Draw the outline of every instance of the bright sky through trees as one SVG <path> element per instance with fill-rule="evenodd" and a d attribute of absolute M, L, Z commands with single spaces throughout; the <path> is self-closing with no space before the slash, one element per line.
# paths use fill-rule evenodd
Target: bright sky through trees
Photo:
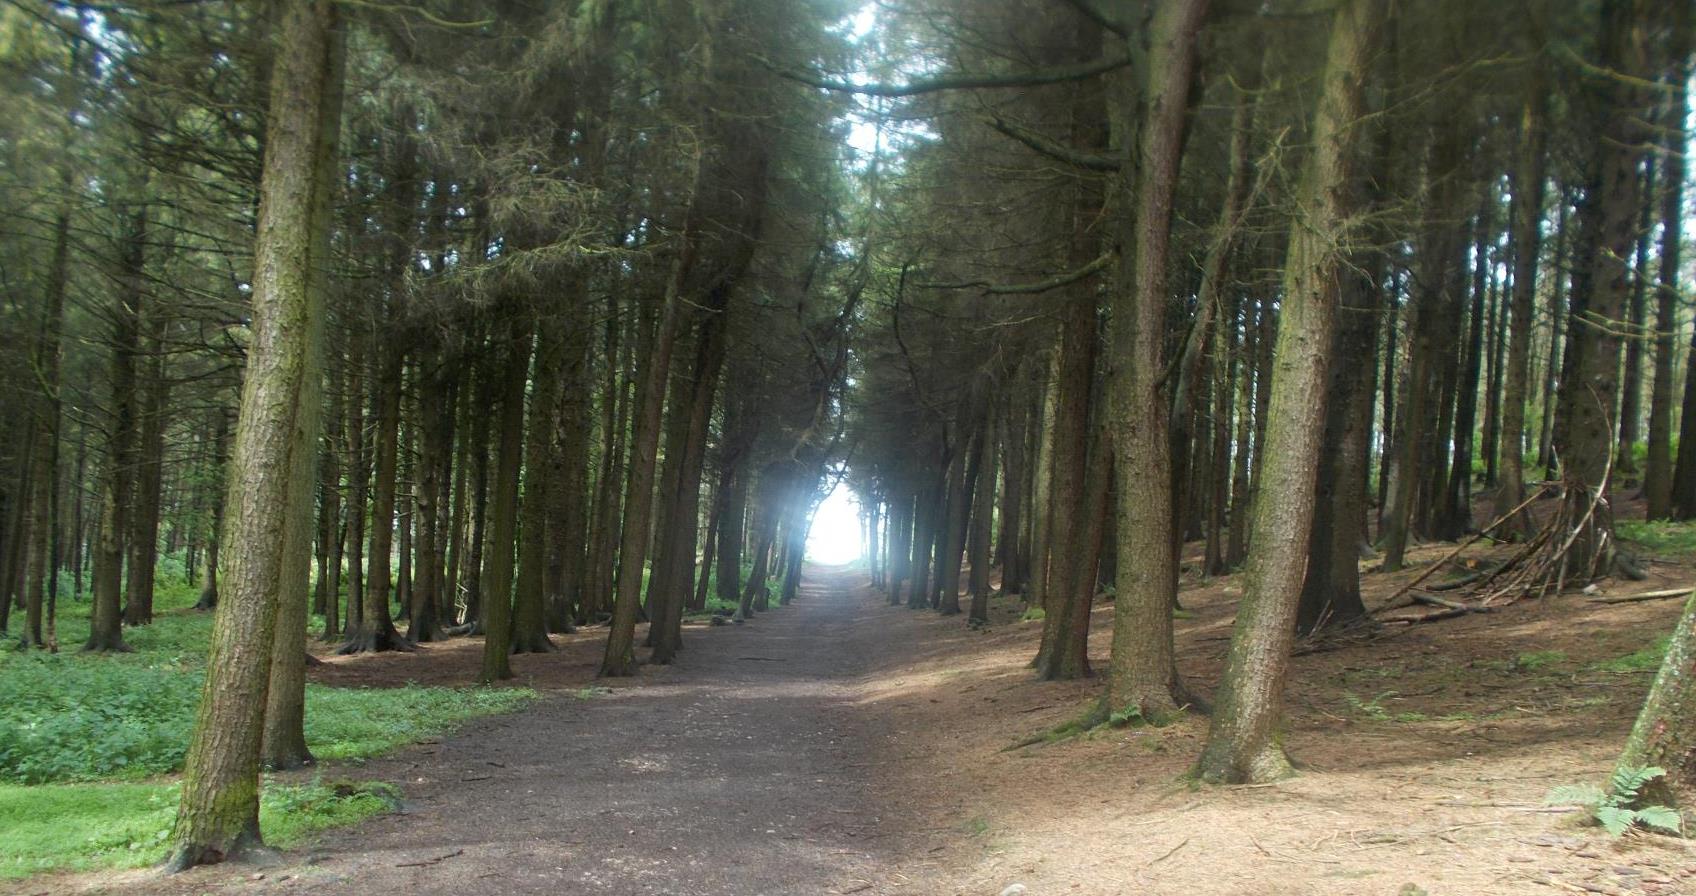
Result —
<path fill-rule="evenodd" d="M 846 564 L 860 559 L 862 550 L 860 531 L 860 507 L 849 489 L 838 485 L 818 508 L 809 534 L 806 555 L 810 561 L 831 565 Z"/>

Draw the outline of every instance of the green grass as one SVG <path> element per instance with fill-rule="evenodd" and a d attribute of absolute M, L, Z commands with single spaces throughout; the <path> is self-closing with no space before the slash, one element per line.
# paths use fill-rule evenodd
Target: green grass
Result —
<path fill-rule="evenodd" d="M 1616 531 L 1622 539 L 1633 543 L 1655 554 L 1667 555 L 1690 554 L 1696 553 L 1696 522 L 1642 521 L 1622 520 L 1615 523 Z"/>
<path fill-rule="evenodd" d="M 151 666 L 135 662 L 142 654 L 117 657 L 70 654 L 13 657 L 0 672 L 0 783 L 25 784 L 104 780 L 134 780 L 180 769 L 200 692 L 203 671 L 168 662 Z M 441 732 L 473 717 L 511 711 L 536 698 L 530 689 L 472 689 L 408 686 L 400 688 L 352 689 L 308 685 L 305 729 L 309 746 L 320 759 L 355 759 L 375 755 Z"/>
<path fill-rule="evenodd" d="M 199 590 L 181 583 L 180 567 L 162 563 L 154 624 L 123 631 L 134 653 L 85 655 L 76 650 L 88 632 L 88 603 L 62 599 L 58 606 L 59 654 L 0 648 L 0 832 L 0 877 L 17 877 L 44 871 L 134 867 L 158 861 L 175 811 L 177 783 L 167 777 L 182 766 L 202 683 L 212 616 L 191 610 Z M 449 731 L 470 718 L 515 710 L 538 696 L 533 690 L 419 687 L 349 689 L 307 685 L 305 731 L 310 748 L 320 760 L 358 760 Z M 286 848 L 327 827 L 348 823 L 392 807 L 396 793 L 385 785 L 268 785 L 262 799 L 262 827 L 269 843 Z"/>
<path fill-rule="evenodd" d="M 1564 663 L 1569 659 L 1564 652 L 1556 650 L 1543 650 L 1537 651 L 1524 652 L 1517 655 L 1513 663 L 1513 669 L 1530 671 Z"/>
<path fill-rule="evenodd" d="M 689 611 L 685 614 L 692 619 L 723 613 L 734 613 L 739 607 L 738 601 L 726 601 L 719 598 L 717 591 L 717 567 L 716 562 L 708 574 L 707 600 L 703 609 L 698 611 Z M 750 577 L 753 566 L 751 559 L 743 559 L 739 580 L 744 586 Z M 644 582 L 644 593 L 646 593 L 646 582 Z"/>
<path fill-rule="evenodd" d="M 305 731 L 309 747 L 319 760 L 347 760 L 374 756 L 451 729 L 472 718 L 513 711 L 538 697 L 535 691 L 525 688 L 484 689 L 424 687 L 410 684 L 402 688 L 378 689 L 349 689 L 309 685 L 307 690 Z"/>
<path fill-rule="evenodd" d="M 95 783 L 29 787 L 0 784 L 0 828 L 7 832 L 0 844 L 0 879 L 23 877 L 47 871 L 82 871 L 144 867 L 162 861 L 177 805 L 178 784 L 165 782 L 143 783 Z M 270 845 L 286 849 L 306 842 L 317 832 L 394 809 L 398 797 L 394 788 L 378 783 L 352 784 L 315 782 L 295 785 L 267 785 L 261 801 L 261 827 Z"/>
<path fill-rule="evenodd" d="M 1607 660 L 1593 664 L 1591 668 L 1597 671 L 1616 673 L 1652 673 L 1658 671 L 1662 663 L 1670 641 L 1670 636 L 1663 636 L 1644 648 Z"/>

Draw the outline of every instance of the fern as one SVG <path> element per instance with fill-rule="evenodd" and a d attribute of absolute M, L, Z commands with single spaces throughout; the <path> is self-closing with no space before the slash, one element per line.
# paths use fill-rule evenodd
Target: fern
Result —
<path fill-rule="evenodd" d="M 1682 835 L 1682 817 L 1676 809 L 1667 806 L 1653 805 L 1633 808 L 1643 787 L 1666 774 L 1665 769 L 1658 767 L 1629 768 L 1618 768 L 1611 776 L 1607 790 L 1591 785 L 1562 786 L 1551 790 L 1547 799 L 1549 804 L 1567 804 L 1583 807 L 1594 821 L 1602 826 L 1611 836 L 1619 837 L 1634 827 L 1640 826 L 1676 835 Z"/>
<path fill-rule="evenodd" d="M 1140 706 L 1133 704 L 1109 714 L 1108 723 L 1109 727 L 1120 727 L 1132 725 L 1140 725 L 1145 721 Z"/>

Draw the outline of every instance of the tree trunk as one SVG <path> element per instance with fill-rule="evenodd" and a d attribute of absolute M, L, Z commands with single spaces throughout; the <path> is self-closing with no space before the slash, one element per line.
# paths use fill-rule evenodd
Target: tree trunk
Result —
<path fill-rule="evenodd" d="M 1050 568 L 1052 519 L 1053 515 L 1053 457 L 1055 449 L 1055 422 L 1059 404 L 1059 353 L 1055 352 L 1049 362 L 1047 376 L 1039 383 L 1037 411 L 1033 426 L 1038 434 L 1032 472 L 1033 484 L 1031 490 L 1031 540 L 1030 563 L 1027 572 L 1029 587 L 1025 597 L 1026 607 L 1043 611 L 1045 619 L 1044 630 L 1047 631 L 1048 591 L 1047 584 Z M 1039 655 L 1031 661 L 1033 667 L 1041 668 L 1043 652 L 1039 649 Z M 911 572 L 904 565 L 903 572 Z"/>
<path fill-rule="evenodd" d="M 474 370 L 473 365 L 464 365 L 462 374 L 458 375 L 454 390 L 456 405 L 455 441 L 452 458 L 448 460 L 452 509 L 446 544 L 446 571 L 438 611 L 441 620 L 451 625 L 457 616 L 467 546 L 467 501 L 471 451 L 470 440 Z"/>
<path fill-rule="evenodd" d="M 1635 723 L 1617 767 L 1622 771 L 1659 767 L 1665 770 L 1664 775 L 1649 782 L 1639 791 L 1637 805 L 1657 805 L 1689 809 L 1696 805 L 1696 596 L 1687 601 L 1682 615 L 1669 641 L 1663 662 Z"/>
<path fill-rule="evenodd" d="M 972 459 L 976 453 L 976 438 L 962 437 L 948 466 L 946 493 L 938 542 L 939 546 L 935 593 L 932 603 L 941 615 L 958 615 L 962 611 L 959 600 L 962 556 L 964 551 L 972 485 L 969 474 Z M 973 410 L 966 410 L 964 417 L 975 423 Z"/>
<path fill-rule="evenodd" d="M 195 606 L 196 610 L 209 611 L 216 607 L 218 600 L 218 579 L 220 563 L 220 549 L 223 539 L 224 503 L 225 489 L 220 486 L 227 478 L 227 464 L 225 458 L 229 434 L 229 415 L 223 407 L 213 409 L 212 465 L 217 474 L 216 480 L 220 485 L 214 487 L 211 497 L 210 523 L 206 537 L 204 585 Z"/>
<path fill-rule="evenodd" d="M 524 452 L 525 387 L 530 364 L 532 337 L 530 316 L 511 308 L 504 371 L 500 384 L 500 411 L 493 501 L 482 586 L 482 619 L 485 638 L 480 679 L 485 685 L 512 677 L 509 658 L 512 620 L 514 564 L 518 520 L 520 473 Z"/>
<path fill-rule="evenodd" d="M 123 623 L 131 627 L 152 623 L 163 481 L 164 428 L 170 391 L 165 368 L 166 318 L 164 309 L 156 302 L 140 306 L 136 312 L 141 327 L 144 374 L 136 391 L 136 465 L 127 471 L 134 479 L 133 504 L 125 522 L 130 529 L 127 547 L 129 558 Z"/>
<path fill-rule="evenodd" d="M 1324 432 L 1317 470 L 1315 500 L 1307 566 L 1296 618 L 1297 634 L 1307 635 L 1328 628 L 1345 628 L 1363 621 L 1367 615 L 1361 596 L 1360 549 L 1367 522 L 1367 490 L 1374 389 L 1370 379 L 1360 378 L 1353 364 L 1333 364 L 1328 376 Z M 1357 253 L 1350 270 L 1342 272 L 1341 300 L 1343 309 L 1336 327 L 1333 359 L 1372 359 L 1376 340 L 1376 313 L 1381 303 L 1382 253 Z"/>
<path fill-rule="evenodd" d="M 1513 280 L 1502 402 L 1501 449 L 1499 484 L 1494 503 L 1494 517 L 1500 518 L 1524 501 L 1525 410 L 1528 398 L 1529 363 L 1541 237 L 1540 228 L 1544 202 L 1545 95 L 1539 77 L 1526 92 L 1521 114 L 1519 153 L 1510 173 Z M 1530 516 L 1522 516 L 1506 527 L 1505 537 L 1529 536 Z"/>
<path fill-rule="evenodd" d="M 217 609 L 198 714 L 186 757 L 180 801 L 167 868 L 174 871 L 227 858 L 258 842 L 259 754 L 280 587 L 287 576 L 306 573 L 288 564 L 286 530 L 305 510 L 290 505 L 311 492 L 293 481 L 307 465 L 293 456 L 314 441 L 298 437 L 302 428 L 315 435 L 319 409 L 306 403 L 316 393 L 309 383 L 319 375 L 312 353 L 313 333 L 322 327 L 322 307 L 311 286 L 313 199 L 319 177 L 315 168 L 329 82 L 335 9 L 327 0 L 293 0 L 281 8 L 265 148 L 254 275 L 252 333 L 229 477 L 226 592 Z"/>
<path fill-rule="evenodd" d="M 1636 484 L 1639 471 L 1634 452 L 1640 433 L 1639 423 L 1642 413 L 1642 383 L 1643 349 L 1648 336 L 1646 321 L 1650 242 L 1653 236 L 1655 203 L 1647 199 L 1656 195 L 1657 159 L 1654 153 L 1646 153 L 1641 165 L 1641 194 L 1645 199 L 1640 206 L 1638 222 L 1633 235 L 1634 254 L 1629 276 L 1630 281 L 1625 344 L 1625 358 L 1621 375 L 1620 403 L 1616 457 L 1617 480 L 1622 486 L 1629 487 Z M 1650 121 L 1650 127 L 1658 130 L 1660 122 Z"/>
<path fill-rule="evenodd" d="M 1009 391 L 1004 411 L 1004 434 L 1001 440 L 1002 487 L 1000 492 L 999 527 L 996 537 L 996 561 L 1002 570 L 1001 591 L 1004 595 L 1023 594 L 1026 589 L 1026 565 L 1021 540 L 1024 524 L 1023 512 L 1026 499 L 1026 448 L 1028 437 L 1029 404 L 1025 396 L 1029 378 L 1021 374 L 1019 385 Z M 887 574 L 883 564 L 879 561 L 875 567 L 880 576 Z M 874 517 L 874 539 L 876 521 Z"/>
<path fill-rule="evenodd" d="M 27 541 L 24 546 L 24 595 L 25 623 L 20 642 L 22 647 L 56 648 L 43 635 L 43 612 L 53 565 L 51 535 L 55 521 L 55 498 L 62 410 L 60 377 L 63 351 L 62 340 L 68 273 L 70 211 L 62 209 L 55 220 L 55 235 L 47 282 L 41 327 L 36 341 L 33 364 L 40 390 L 33 403 L 33 442 L 30 448 Z M 63 175 L 66 191 L 70 189 L 72 176 L 68 168 Z"/>
<path fill-rule="evenodd" d="M 1459 540 L 1472 530 L 1471 488 L 1473 461 L 1473 439 L 1484 347 L 1484 319 L 1488 308 L 1486 300 L 1492 233 L 1488 210 L 1494 205 L 1494 196 L 1490 194 L 1476 220 L 1473 246 L 1474 272 L 1464 360 L 1460 370 L 1453 431 L 1453 458 L 1442 501 L 1443 512 L 1437 534 L 1443 540 Z"/>
<path fill-rule="evenodd" d="M 106 461 L 94 558 L 90 634 L 82 649 L 88 651 L 130 651 L 122 636 L 121 592 L 127 537 L 133 534 L 129 519 L 136 461 L 136 356 L 139 350 L 139 326 L 146 294 L 144 263 L 148 220 L 145 204 L 128 215 L 128 224 L 120 250 L 121 292 L 111 316 L 114 322 L 111 363 L 111 419 L 108 423 Z"/>
<path fill-rule="evenodd" d="M 470 433 L 471 481 L 470 529 L 465 566 L 465 604 L 461 627 L 467 634 L 482 634 L 484 630 L 484 560 L 486 556 L 490 449 L 490 411 L 498 396 L 498 385 L 490 365 L 480 365 L 475 378 L 474 399 L 477 411 L 473 413 Z"/>
<path fill-rule="evenodd" d="M 679 258 L 662 302 L 658 324 L 648 342 L 647 351 L 640 351 L 642 370 L 633 411 L 634 422 L 625 492 L 625 511 L 618 557 L 618 575 L 609 640 L 599 674 L 613 677 L 635 675 L 637 664 L 634 652 L 635 628 L 641 594 L 643 571 L 650 544 L 654 499 L 655 464 L 660 434 L 663 399 L 675 339 L 685 261 Z"/>
<path fill-rule="evenodd" d="M 1571 279 L 1568 272 L 1568 259 L 1572 242 L 1568 226 L 1570 200 L 1564 195 L 1560 197 L 1556 228 L 1553 232 L 1557 241 L 1552 268 L 1554 281 L 1548 291 L 1548 314 L 1550 321 L 1548 357 L 1544 366 L 1541 401 L 1542 418 L 1539 437 L 1538 464 L 1544 468 L 1543 479 L 1552 480 L 1558 477 L 1553 449 L 1555 429 L 1558 415 L 1556 388 L 1565 355 L 1563 351 L 1563 334 L 1567 328 L 1566 295 L 1562 287 L 1570 287 Z"/>
<path fill-rule="evenodd" d="M 710 291 L 703 306 L 709 316 L 702 323 L 686 407 L 684 437 L 671 509 L 667 516 L 666 537 L 674 543 L 665 579 L 663 613 L 657 618 L 658 632 L 651 661 L 660 664 L 669 663 L 681 647 L 681 622 L 685 598 L 692 590 L 699 533 L 700 491 L 711 418 L 725 356 L 731 282 L 725 282 Z M 729 273 L 738 278 L 745 265 Z"/>
<path fill-rule="evenodd" d="M 1207 741 L 1195 772 L 1204 780 L 1222 783 L 1258 783 L 1286 776 L 1292 769 L 1277 738 L 1282 698 L 1313 517 L 1314 487 L 1323 436 L 1327 370 L 1335 344 L 1340 256 L 1336 248 L 1350 243 L 1347 227 L 1358 205 L 1352 190 L 1357 125 L 1364 111 L 1364 85 L 1371 67 L 1373 37 L 1382 17 L 1382 0 L 1346 0 L 1334 15 L 1326 69 L 1314 125 L 1313 148 L 1297 188 L 1304 219 L 1291 229 L 1284 284 L 1261 494 L 1255 505 L 1254 535 L 1240 603 Z"/>
<path fill-rule="evenodd" d="M 331 644 L 340 640 L 340 596 L 342 569 L 342 503 L 340 453 L 344 441 L 343 422 L 345 415 L 343 391 L 344 386 L 341 365 L 333 364 L 329 369 L 328 401 L 325 420 L 326 433 L 320 460 L 319 477 L 318 548 L 320 563 L 314 603 L 316 611 L 325 619 L 322 640 Z M 329 353 L 333 357 L 336 352 L 333 347 Z"/>
<path fill-rule="evenodd" d="M 1570 542 L 1564 566 L 1573 582 L 1611 573 L 1614 549 L 1612 518 L 1607 502 L 1614 457 L 1621 337 L 1630 285 L 1626 259 L 1631 254 L 1642 196 L 1638 167 L 1648 135 L 1644 126 L 1645 91 L 1633 80 L 1647 75 L 1645 38 L 1650 0 L 1609 0 L 1602 5 L 1600 66 L 1627 76 L 1608 79 L 1601 89 L 1603 108 L 1585 200 L 1579 211 L 1579 238 L 1574 267 L 1573 304 L 1569 323 L 1567 368 L 1573 375 L 1563 378 L 1560 398 L 1562 419 L 1555 436 L 1568 516 L 1583 529 Z"/>
<path fill-rule="evenodd" d="M 407 637 L 413 644 L 438 642 L 448 638 L 441 625 L 442 609 L 450 598 L 446 595 L 444 565 L 445 540 L 448 534 L 445 480 L 451 476 L 451 448 L 456 407 L 454 387 L 441 359 L 427 359 L 420 369 L 435 365 L 436 369 L 427 372 L 422 381 L 426 397 L 420 404 L 421 449 L 417 463 L 415 511 L 417 518 L 418 556 Z"/>
<path fill-rule="evenodd" d="M 589 508 L 588 474 L 590 433 L 593 422 L 593 378 L 589 356 L 588 295 L 580 295 L 563 327 L 562 392 L 557 432 L 559 448 L 552 458 L 549 522 L 550 579 L 547 590 L 549 631 L 568 632 L 573 630 L 576 609 L 582 605 L 588 576 Z"/>
<path fill-rule="evenodd" d="M 716 595 L 721 602 L 732 604 L 739 602 L 741 594 L 741 570 L 747 494 L 747 474 L 738 468 L 739 459 L 720 460 L 726 467 L 721 470 L 717 495 L 722 502 L 717 543 L 717 560 Z"/>
<path fill-rule="evenodd" d="M 1464 207 L 1459 174 L 1464 146 L 1462 133 L 1449 122 L 1437 122 L 1425 173 L 1431 187 L 1418 242 L 1418 293 L 1409 307 L 1409 360 L 1404 399 L 1400 403 L 1395 469 L 1381 529 L 1382 571 L 1393 572 L 1402 569 L 1411 536 L 1422 524 L 1420 485 L 1428 473 L 1447 469 L 1440 442 L 1431 438 L 1432 402 L 1436 402 L 1438 438 L 1453 424 L 1440 384 L 1447 365 L 1443 359 L 1449 341 L 1443 330 L 1458 318 L 1457 263 L 1461 257 L 1459 235 L 1453 222 Z"/>
<path fill-rule="evenodd" d="M 337 651 L 342 654 L 407 649 L 408 645 L 395 629 L 390 608 L 393 584 L 390 572 L 394 546 L 401 383 L 404 358 L 398 345 L 383 346 L 375 389 L 374 472 L 367 579 L 367 592 L 362 599 L 362 614 L 357 623 L 348 627 L 347 639 Z"/>
<path fill-rule="evenodd" d="M 1684 519 L 1696 513 L 1696 480 L 1685 453 L 1696 449 L 1696 406 L 1696 390 L 1687 385 L 1683 425 L 1692 428 L 1680 442 L 1680 466 L 1686 468 L 1685 489 L 1675 498 L 1671 439 L 1676 341 L 1678 326 L 1684 187 L 1688 136 L 1685 125 L 1689 109 L 1688 85 L 1692 74 L 1693 15 L 1687 5 L 1674 5 L 1675 14 L 1668 45 L 1669 56 L 1674 61 L 1666 77 L 1671 100 L 1663 121 L 1663 181 L 1660 212 L 1662 227 L 1658 278 L 1654 367 L 1644 488 L 1649 520 L 1671 518 L 1678 507 Z M 1696 383 L 1696 367 L 1692 367 L 1692 383 Z"/>
<path fill-rule="evenodd" d="M 531 393 L 524 445 L 524 492 L 518 551 L 518 574 L 509 648 L 514 653 L 546 653 L 556 649 L 548 636 L 546 617 L 546 570 L 549 536 L 548 527 L 549 490 L 557 486 L 550 478 L 550 457 L 556 453 L 554 446 L 563 362 L 563 338 L 555 321 L 541 319 L 531 375 Z"/>
<path fill-rule="evenodd" d="M 1147 84 L 1115 83 L 1110 104 L 1123 153 L 1136 153 L 1125 160 L 1116 188 L 1119 209 L 1120 278 L 1113 296 L 1112 330 L 1113 371 L 1108 408 L 1116 456 L 1118 506 L 1116 595 L 1110 671 L 1098 716 L 1134 709 L 1150 719 L 1170 712 L 1189 702 L 1176 671 L 1172 621 L 1178 571 L 1173 552 L 1169 400 L 1165 390 L 1166 277 L 1171 218 L 1196 59 L 1196 37 L 1205 16 L 1208 0 L 1178 0 L 1157 5 L 1148 30 Z"/>
<path fill-rule="evenodd" d="M 971 597 L 969 617 L 971 622 L 988 623 L 989 578 L 991 563 L 990 552 L 993 524 L 996 477 L 997 440 L 995 430 L 995 415 L 986 414 L 983 432 L 978 439 L 975 485 L 971 508 L 967 550 L 970 573 L 968 588 Z"/>
<path fill-rule="evenodd" d="M 305 669 L 314 514 L 313 492 L 317 483 L 322 423 L 324 334 L 330 288 L 331 241 L 345 72 L 345 33 L 337 28 L 330 36 L 315 156 L 307 282 L 310 312 L 303 338 L 307 369 L 300 393 L 303 412 L 290 434 L 291 482 L 283 533 L 281 578 L 277 585 L 277 618 L 262 738 L 261 762 L 272 770 L 302 767 L 315 761 L 306 743 L 304 729 Z"/>

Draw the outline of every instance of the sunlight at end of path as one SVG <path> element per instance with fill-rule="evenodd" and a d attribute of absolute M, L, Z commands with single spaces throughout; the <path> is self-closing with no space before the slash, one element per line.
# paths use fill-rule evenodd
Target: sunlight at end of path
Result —
<path fill-rule="evenodd" d="M 859 560 L 862 553 L 862 535 L 859 505 L 849 489 L 839 484 L 820 504 L 816 511 L 808 539 L 806 552 L 807 560 L 828 565 L 842 565 Z"/>

